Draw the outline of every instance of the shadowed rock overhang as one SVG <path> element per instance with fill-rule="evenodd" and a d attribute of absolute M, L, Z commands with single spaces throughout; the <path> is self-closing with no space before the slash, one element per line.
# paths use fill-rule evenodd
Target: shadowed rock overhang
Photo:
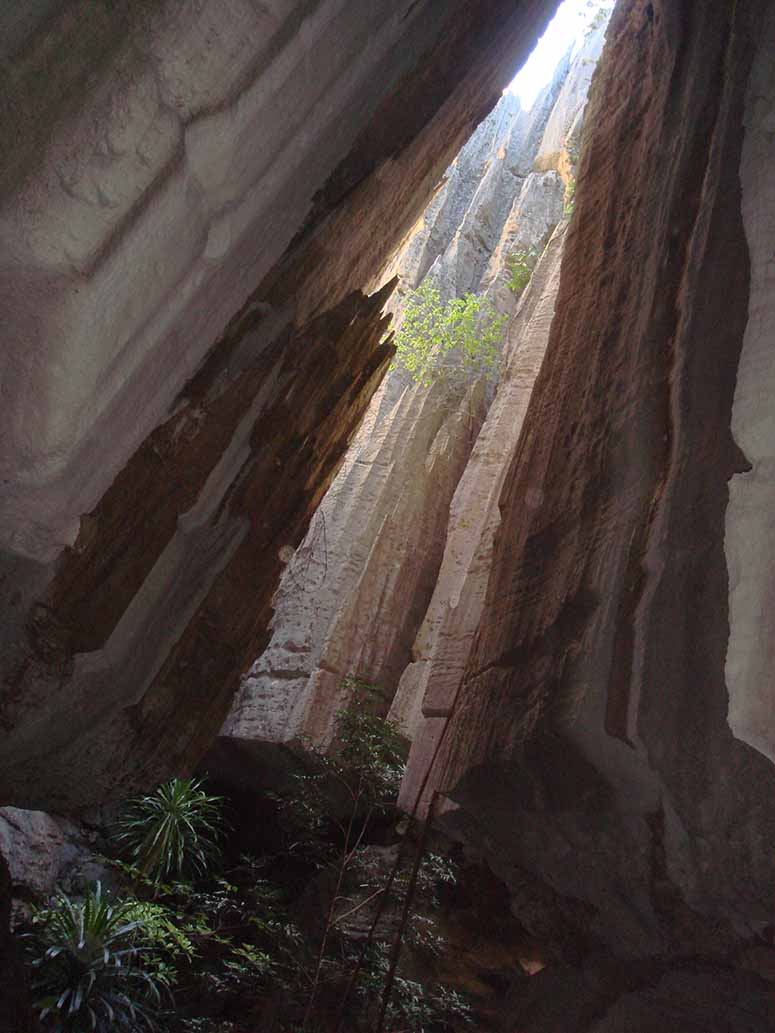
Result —
<path fill-rule="evenodd" d="M 553 0 L 451 0 L 442 4 L 372 0 L 178 5 L 71 1 L 9 8 L 2 16 L 4 160 L 0 185 L 3 404 L 0 413 L 0 606 L 2 614 L 0 801 L 58 810 L 123 795 L 195 764 L 225 715 L 240 674 L 262 649 L 283 546 L 297 544 L 389 359 L 381 302 L 358 293 L 372 280 L 421 210 L 446 165 L 491 107 L 555 6 Z"/>

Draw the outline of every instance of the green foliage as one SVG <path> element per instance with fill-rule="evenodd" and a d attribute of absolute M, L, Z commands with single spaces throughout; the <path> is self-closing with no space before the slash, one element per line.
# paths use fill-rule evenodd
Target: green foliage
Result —
<path fill-rule="evenodd" d="M 606 4 L 601 4 L 589 24 L 587 31 L 587 36 L 603 25 L 609 16 L 612 8 Z"/>
<path fill-rule="evenodd" d="M 564 214 L 566 218 L 570 219 L 575 211 L 575 201 L 576 183 L 575 179 L 571 179 L 566 187 L 564 203 Z"/>
<path fill-rule="evenodd" d="M 230 957 L 225 963 L 228 969 L 241 975 L 255 974 L 260 977 L 267 977 L 273 973 L 275 966 L 275 962 L 269 953 L 248 943 L 244 943 L 239 947 L 233 948 Z"/>
<path fill-rule="evenodd" d="M 520 249 L 510 255 L 507 261 L 507 267 L 510 277 L 506 284 L 509 289 L 516 293 L 520 293 L 525 289 L 531 278 L 538 256 L 536 249 L 532 247 L 525 249 Z"/>
<path fill-rule="evenodd" d="M 179 912 L 156 902 L 143 901 L 128 899 L 123 906 L 127 917 L 139 923 L 142 934 L 137 945 L 142 966 L 157 980 L 170 988 L 177 980 L 177 965 L 184 960 L 191 963 L 196 955 L 196 949 L 191 939 L 191 933 L 196 930 Z"/>
<path fill-rule="evenodd" d="M 351 787 L 356 787 L 362 798 L 369 806 L 381 809 L 394 806 L 405 768 L 406 744 L 396 725 L 369 709 L 370 703 L 378 693 L 375 687 L 355 678 L 350 677 L 343 680 L 342 687 L 350 698 L 349 704 L 339 715 L 336 732 L 337 750 L 333 763 L 337 766 L 339 777 L 345 779 Z"/>
<path fill-rule="evenodd" d="M 610 15 L 614 5 L 613 0 L 587 0 L 586 7 L 586 11 L 579 11 L 578 13 L 581 18 L 588 19 L 585 32 L 586 38 L 590 35 L 606 21 Z"/>
<path fill-rule="evenodd" d="M 308 769 L 292 775 L 291 787 L 286 793 L 276 796 L 292 848 L 310 858 L 315 857 L 318 865 L 328 863 L 340 848 L 337 839 L 347 838 L 347 828 L 354 818 L 353 842 L 357 840 L 370 820 L 384 815 L 393 809 L 405 768 L 406 744 L 396 726 L 374 713 L 373 706 L 379 693 L 375 686 L 351 677 L 343 679 L 342 688 L 350 701 L 337 718 L 334 749 L 327 754 L 307 742 Z"/>
<path fill-rule="evenodd" d="M 439 290 L 427 281 L 408 296 L 402 323 L 395 336 L 396 354 L 392 368 L 400 368 L 409 373 L 416 382 L 428 386 L 438 379 L 467 381 L 476 377 L 493 375 L 497 371 L 500 345 L 506 318 L 499 315 L 485 299 L 470 293 L 443 304 Z"/>
<path fill-rule="evenodd" d="M 437 932 L 435 920 L 428 915 L 415 915 L 409 923 L 406 936 L 406 944 L 418 954 L 432 958 L 440 957 L 443 952 L 445 942 L 443 936 Z"/>
<path fill-rule="evenodd" d="M 430 1028 L 448 1028 L 451 1023 L 458 1025 L 471 1023 L 471 1007 L 461 994 L 438 983 L 424 984 L 397 974 L 394 980 L 392 993 L 387 1013 L 387 1031 L 410 1031 L 419 1033 Z M 358 988 L 358 994 L 365 1014 L 375 1017 L 385 979 L 388 973 L 390 949 L 388 944 L 378 942 L 371 946 Z"/>
<path fill-rule="evenodd" d="M 154 793 L 130 802 L 118 823 L 116 841 L 140 872 L 156 883 L 189 874 L 202 876 L 219 858 L 218 844 L 222 834 L 222 799 L 202 791 L 200 780 L 175 778 L 156 789 Z"/>
<path fill-rule="evenodd" d="M 81 905 L 61 896 L 52 907 L 36 914 L 30 939 L 39 1011 L 45 1016 L 44 1027 L 57 1033 L 132 1033 L 161 1027 L 170 1033 L 229 1033 L 261 1027 L 267 1018 L 276 1030 L 312 1032 L 329 1028 L 346 987 L 353 981 L 346 1028 L 352 1033 L 372 1033 L 378 1012 L 393 933 L 412 874 L 412 851 L 398 852 L 396 797 L 404 768 L 406 745 L 396 727 L 378 715 L 386 703 L 376 687 L 350 677 L 341 684 L 349 704 L 340 712 L 333 745 L 327 754 L 311 751 L 292 786 L 277 802 L 282 841 L 259 859 L 243 855 L 230 870 L 213 869 L 221 827 L 219 799 L 207 795 L 197 783 L 172 783 L 131 804 L 122 818 L 118 836 L 126 857 L 112 862 L 131 887 L 131 899 L 107 903 L 98 884 Z M 464 998 L 442 984 L 446 946 L 437 912 L 443 887 L 456 881 L 456 869 L 443 854 L 429 852 L 422 861 L 385 1033 L 451 1033 L 468 1020 L 470 1009 Z M 383 900 L 386 906 L 361 970 L 356 975 L 364 934 Z M 176 987 L 176 1013 L 161 1010 L 162 997 Z M 395 858 L 400 867 L 389 889 L 385 885 Z M 298 910 L 299 895 L 306 894 L 311 905 Z M 181 872 L 191 872 L 192 882 L 181 881 Z"/>
<path fill-rule="evenodd" d="M 44 1028 L 59 1033 L 107 1033 L 114 1030 L 154 1029 L 154 1018 L 161 1000 L 161 982 L 142 966 L 141 951 L 145 929 L 143 919 L 131 917 L 132 905 L 108 903 L 98 882 L 81 901 L 75 902 L 61 894 L 50 908 L 36 910 L 33 916 L 33 932 L 28 935 L 28 949 L 32 959 L 35 1005 Z"/>

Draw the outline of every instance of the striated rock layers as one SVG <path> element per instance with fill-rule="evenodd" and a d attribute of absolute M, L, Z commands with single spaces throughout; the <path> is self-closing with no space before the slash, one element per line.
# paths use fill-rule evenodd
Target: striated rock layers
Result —
<path fill-rule="evenodd" d="M 3 310 L 0 425 L 0 692 L 0 803 L 52 810 L 123 795 L 195 764 L 224 718 L 241 673 L 261 651 L 284 548 L 297 546 L 389 359 L 381 311 L 387 292 L 368 299 L 362 294 L 421 213 L 444 168 L 489 110 L 555 5 L 551 0 L 452 0 L 442 5 L 381 0 L 134 2 L 46 1 L 10 6 L 0 16 L 3 153 L 0 175 L 0 292 Z"/>
<path fill-rule="evenodd" d="M 509 462 L 518 442 L 531 392 L 542 362 L 554 313 L 566 227 L 565 221 L 556 229 L 523 295 L 515 318 L 510 325 L 506 345 L 504 371 L 493 403 L 452 501 L 443 559 L 429 606 L 413 646 L 413 661 L 404 671 L 390 714 L 414 742 L 410 775 L 423 777 L 426 766 L 414 751 L 420 750 L 425 758 L 435 747 L 438 732 L 444 727 L 457 693 L 482 612 L 492 559 L 494 538 L 500 519 L 498 502 Z M 408 776 L 402 788 L 402 804 L 411 811 L 419 786 Z"/>
<path fill-rule="evenodd" d="M 770 0 L 711 6 L 692 0 L 636 0 L 618 6 L 590 96 L 574 218 L 570 223 L 546 353 L 501 490 L 492 568 L 468 658 L 461 660 L 444 637 L 450 616 L 432 605 L 426 627 L 431 661 L 418 654 L 419 680 L 439 668 L 438 695 L 426 692 L 424 721 L 413 751 L 407 785 L 421 786 L 436 742 L 429 787 L 442 793 L 443 822 L 483 853 L 510 888 L 525 925 L 552 941 L 566 961 L 607 951 L 620 959 L 606 976 L 596 961 L 586 968 L 562 1028 L 656 1030 L 670 1008 L 675 1028 L 758 1030 L 772 1029 L 772 993 L 759 976 L 770 967 L 775 799 L 771 673 L 772 421 L 769 393 L 775 354 L 771 308 L 775 7 Z M 550 1029 L 560 996 L 514 1019 L 514 1029 Z M 445 656 L 453 673 L 466 666 L 456 698 L 444 690 Z M 553 997 L 556 975 L 548 973 L 542 987 Z"/>
<path fill-rule="evenodd" d="M 348 674 L 379 686 L 386 711 L 412 654 L 413 643 L 433 593 L 446 592 L 448 584 L 437 582 L 449 520 L 449 507 L 464 469 L 467 491 L 496 505 L 496 472 L 491 483 L 489 467 L 503 467 L 517 437 L 519 418 L 543 353 L 547 300 L 534 321 L 532 300 L 509 333 L 507 382 L 498 389 L 496 419 L 488 418 L 489 443 L 476 447 L 473 473 L 466 465 L 492 394 L 484 383 L 453 387 L 439 380 L 430 389 L 411 384 L 399 369 L 390 374 L 373 403 L 341 471 L 321 505 L 306 539 L 291 561 L 275 600 L 272 640 L 244 681 L 221 736 L 220 753 L 230 741 L 286 742 L 303 735 L 325 745 L 330 741 L 337 713 L 350 693 L 341 683 Z M 426 278 L 448 299 L 472 290 L 486 294 L 502 313 L 513 312 L 517 298 L 507 286 L 510 257 L 519 250 L 542 249 L 562 216 L 566 184 L 557 168 L 533 172 L 536 155 L 544 151 L 547 122 L 553 125 L 554 140 L 564 124 L 565 138 L 578 131 L 590 72 L 602 44 L 605 26 L 600 26 L 586 41 L 570 67 L 567 57 L 530 112 L 522 112 L 518 101 L 507 95 L 474 135 L 448 171 L 425 214 L 385 275 L 399 275 L 401 285 L 390 303 L 400 321 L 404 295 Z M 474 528 L 468 521 L 471 499 L 457 492 L 452 521 Z M 560 236 L 551 248 L 553 270 L 559 267 Z M 556 291 L 556 277 L 543 272 L 539 281 L 550 279 Z M 538 287 L 529 297 L 542 297 Z"/>
<path fill-rule="evenodd" d="M 492 562 L 494 537 L 500 520 L 498 504 L 506 473 L 518 444 L 527 406 L 544 355 L 555 308 L 566 228 L 563 223 L 554 233 L 532 276 L 507 333 L 502 376 L 497 393 L 451 505 L 444 556 L 430 604 L 413 645 L 412 662 L 404 671 L 389 714 L 413 742 L 412 762 L 400 796 L 403 807 L 412 812 L 421 792 L 421 785 L 460 686 L 482 609 Z M 532 167 L 543 171 L 530 173 L 513 205 L 484 276 L 485 293 L 503 310 L 515 298 L 505 282 L 509 256 L 543 244 L 541 216 L 548 196 L 559 221 L 561 193 L 574 184 L 587 92 L 605 37 L 607 20 L 600 20 L 574 58 L 553 103 Z"/>

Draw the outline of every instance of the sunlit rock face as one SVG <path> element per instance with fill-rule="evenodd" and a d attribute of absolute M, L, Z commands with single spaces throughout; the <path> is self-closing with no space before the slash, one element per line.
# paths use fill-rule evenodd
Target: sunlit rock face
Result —
<path fill-rule="evenodd" d="M 492 398 L 492 386 L 484 383 L 416 385 L 396 369 L 376 395 L 339 474 L 322 503 L 305 540 L 290 563 L 275 599 L 272 640 L 244 680 L 222 733 L 220 750 L 230 741 L 286 742 L 305 736 L 322 745 L 330 743 L 338 713 L 352 691 L 341 683 L 350 675 L 379 687 L 378 706 L 387 710 L 411 655 L 414 639 L 434 591 L 448 533 L 449 507 Z M 515 97 L 506 95 L 452 164 L 412 235 L 383 275 L 399 277 L 400 286 L 388 305 L 400 323 L 407 293 L 425 279 L 438 288 L 443 299 L 458 297 L 467 291 L 482 292 L 507 316 L 514 310 L 518 298 L 507 286 L 510 257 L 521 248 L 541 250 L 563 215 L 564 182 L 557 171 L 533 172 L 545 129 L 570 70 L 566 57 L 530 112 L 523 112 Z M 507 436 L 489 447 L 507 450 Z"/>
<path fill-rule="evenodd" d="M 730 6 L 633 1 L 615 12 L 587 108 L 575 213 L 568 229 L 553 322 L 518 444 L 503 482 L 492 569 L 461 686 L 440 735 L 438 722 L 416 741 L 406 786 L 421 787 L 431 762 L 429 789 L 442 793 L 436 807 L 448 827 L 483 850 L 526 907 L 528 925 L 565 928 L 565 941 L 636 960 L 714 954 L 741 965 L 743 946 L 769 939 L 775 824 L 775 780 L 769 700 L 773 617 L 770 608 L 769 381 L 774 332 L 767 317 L 772 211 L 773 2 L 762 0 Z M 670 978 L 653 974 L 650 993 L 639 993 L 584 1029 L 657 1028 L 647 1019 L 669 995 Z M 735 1028 L 767 1028 L 759 988 L 743 979 L 727 1026 L 718 1017 L 697 1028 Z M 692 1001 L 689 983 L 675 977 L 675 1000 Z M 729 988 L 718 983 L 719 1011 Z"/>
<path fill-rule="evenodd" d="M 565 79 L 544 132 L 539 150 L 535 159 L 535 168 L 541 171 L 560 168 L 565 169 L 577 163 L 571 159 L 578 154 L 583 117 L 592 78 L 601 54 L 607 33 L 608 15 L 601 11 L 594 21 L 573 61 L 569 74 Z"/>
<path fill-rule="evenodd" d="M 411 768 L 402 790 L 401 802 L 411 811 L 426 768 L 457 695 L 481 615 L 492 562 L 494 540 L 500 521 L 499 499 L 507 473 L 519 443 L 526 409 L 543 359 L 554 314 L 566 228 L 564 223 L 553 235 L 509 324 L 504 352 L 505 364 L 497 393 L 452 502 L 444 556 L 432 598 L 412 649 L 412 662 L 403 673 L 390 715 L 414 742 Z M 602 46 L 607 23 L 604 19 L 585 39 L 562 80 L 537 148 L 531 171 L 516 196 L 482 280 L 486 294 L 500 309 L 516 306 L 516 295 L 508 288 L 509 256 L 541 250 L 550 229 L 563 218 L 565 193 L 575 177 L 587 89 Z M 540 488 L 536 487 L 526 505 L 540 503 Z"/>
<path fill-rule="evenodd" d="M 564 222 L 555 232 L 524 293 L 516 316 L 509 326 L 505 355 L 505 367 L 497 393 L 451 503 L 444 556 L 431 600 L 413 646 L 413 662 L 405 669 L 389 715 L 416 744 L 413 748 L 427 758 L 455 701 L 481 615 L 491 566 L 494 539 L 500 521 L 499 500 L 509 460 L 516 449 L 534 382 L 541 366 L 554 313 L 566 227 Z M 419 785 L 408 776 L 402 790 L 402 801 L 411 811 Z M 425 767 L 414 752 L 409 775 L 423 775 Z"/>
<path fill-rule="evenodd" d="M 384 272 L 383 278 L 399 275 L 399 285 L 388 306 L 400 319 L 404 297 L 426 279 L 438 288 L 444 300 L 460 296 L 467 291 L 481 292 L 500 272 L 506 273 L 506 255 L 498 252 L 509 215 L 534 167 L 547 125 L 569 74 L 569 58 L 566 54 L 555 70 L 551 82 L 541 91 L 530 111 L 523 111 L 518 98 L 508 92 L 446 171 L 438 190 L 411 237 Z M 501 311 L 512 312 L 514 305 L 514 295 L 509 294 Z M 535 234 L 536 243 L 542 240 L 540 232 Z"/>
<path fill-rule="evenodd" d="M 555 5 L 551 2 L 395 3 L 383 0 L 157 3 L 41 2 L 6 6 L 0 17 L 4 103 L 0 119 L 4 158 L 0 175 L 0 292 L 3 310 L 0 425 L 3 754 L 0 758 L 0 801 L 24 806 L 67 807 L 129 792 L 194 764 L 221 723 L 242 671 L 261 651 L 284 550 L 297 546 L 390 359 L 381 312 L 389 290 L 371 299 L 362 294 L 422 212 L 443 170 L 493 105 Z"/>

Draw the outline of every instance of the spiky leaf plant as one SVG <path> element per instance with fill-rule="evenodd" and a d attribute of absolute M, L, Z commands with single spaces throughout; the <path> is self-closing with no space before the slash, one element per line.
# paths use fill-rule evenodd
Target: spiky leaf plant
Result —
<path fill-rule="evenodd" d="M 189 875 L 202 876 L 219 858 L 219 842 L 223 829 L 222 798 L 208 794 L 201 787 L 201 780 L 175 778 L 158 787 L 154 793 L 132 801 L 118 821 L 116 840 L 140 872 L 157 882 Z"/>
<path fill-rule="evenodd" d="M 141 967 L 140 951 L 143 929 L 143 921 L 127 920 L 127 904 L 112 904 L 105 898 L 99 881 L 80 902 L 61 894 L 51 907 L 37 911 L 33 919 L 34 930 L 27 938 L 34 973 L 33 984 L 35 1003 L 43 1028 L 52 1033 L 106 1033 L 113 1030 L 135 1031 L 155 1029 L 154 1017 L 161 1002 L 160 982 Z"/>

